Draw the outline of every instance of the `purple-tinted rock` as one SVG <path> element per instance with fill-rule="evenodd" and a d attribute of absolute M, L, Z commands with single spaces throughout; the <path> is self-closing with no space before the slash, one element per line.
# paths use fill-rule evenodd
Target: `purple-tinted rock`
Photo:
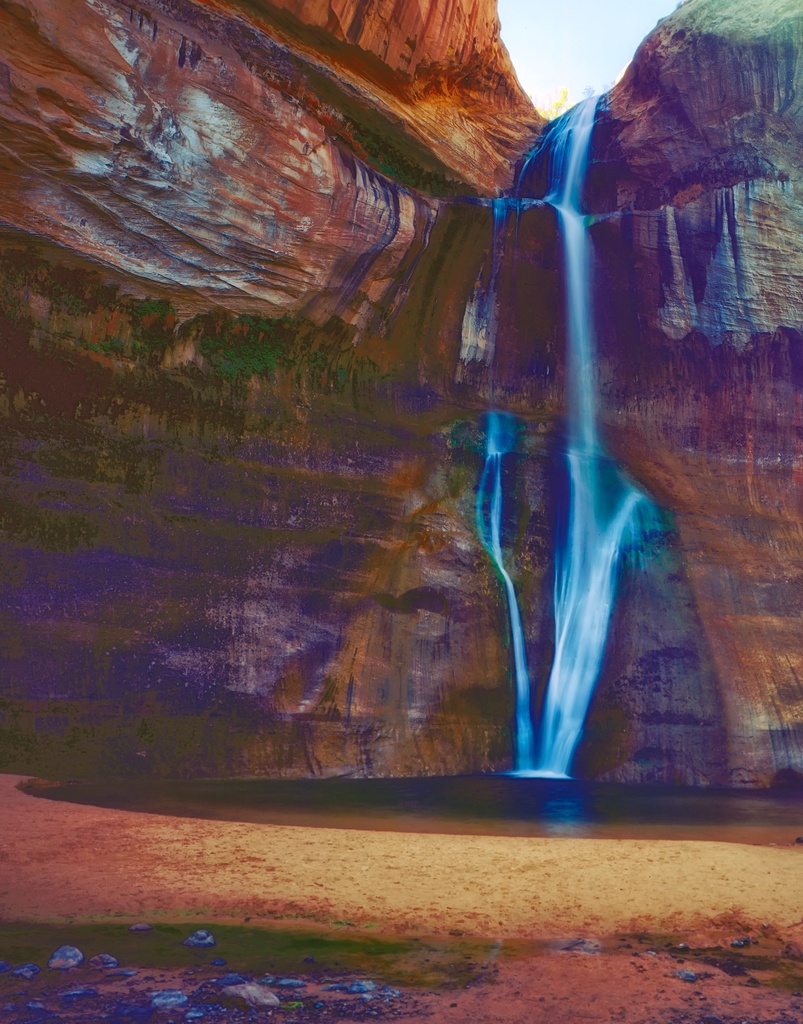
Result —
<path fill-rule="evenodd" d="M 94 956 L 88 961 L 88 965 L 97 968 L 115 968 L 119 966 L 119 963 L 117 959 L 109 954 L 101 953 Z"/>
<path fill-rule="evenodd" d="M 151 993 L 151 1007 L 155 1009 L 173 1009 L 185 1006 L 188 1002 L 188 997 L 180 990 L 172 989 L 162 990 Z"/>
<path fill-rule="evenodd" d="M 136 923 L 130 926 L 128 930 L 132 932 L 139 932 L 146 933 L 152 931 L 153 927 L 149 924 L 143 922 L 139 923 Z"/>
<path fill-rule="evenodd" d="M 200 929 L 181 942 L 184 945 L 193 948 L 210 948 L 216 945 L 214 937 L 207 929 Z"/>
<path fill-rule="evenodd" d="M 29 980 L 36 976 L 41 971 L 37 964 L 27 963 L 14 968 L 12 972 L 12 976 L 19 977 Z"/>
<path fill-rule="evenodd" d="M 66 970 L 67 969 L 80 966 L 84 961 L 84 955 L 81 950 L 74 946 L 65 944 L 57 948 L 51 956 L 48 962 L 48 967 L 52 969 Z"/>

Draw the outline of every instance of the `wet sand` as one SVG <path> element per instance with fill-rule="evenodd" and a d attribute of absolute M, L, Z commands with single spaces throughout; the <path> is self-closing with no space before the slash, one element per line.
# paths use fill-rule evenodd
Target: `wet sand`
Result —
<path fill-rule="evenodd" d="M 427 997 L 432 1007 L 413 1021 L 436 1011 L 436 1020 L 504 1022 L 622 1021 L 655 1024 L 702 1006 L 727 1021 L 731 1019 L 803 1021 L 803 1001 L 786 993 L 751 988 L 719 971 L 694 987 L 675 978 L 676 964 L 666 953 L 634 955 L 613 937 L 640 932 L 680 936 L 693 945 L 724 943 L 741 932 L 775 937 L 776 944 L 803 944 L 803 847 L 740 846 L 735 843 L 437 835 L 262 825 L 177 818 L 35 799 L 16 788 L 21 777 L 0 775 L 0 919 L 7 921 L 168 920 L 244 921 L 267 925 L 299 919 L 325 926 L 345 921 L 386 934 L 466 934 L 501 940 L 536 940 L 545 942 L 543 955 L 500 958 L 494 986 Z M 576 936 L 599 940 L 603 953 L 557 952 L 557 948 Z"/>

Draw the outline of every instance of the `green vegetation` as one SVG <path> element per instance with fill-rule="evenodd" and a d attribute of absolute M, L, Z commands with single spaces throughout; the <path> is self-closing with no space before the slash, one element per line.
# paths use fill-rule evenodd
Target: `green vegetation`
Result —
<path fill-rule="evenodd" d="M 302 316 L 236 315 L 220 308 L 180 323 L 177 310 L 167 298 L 150 297 L 139 300 L 120 294 L 117 286 L 106 284 L 96 271 L 55 266 L 27 251 L 15 250 L 0 253 L 0 315 L 12 329 L 31 331 L 38 317 L 48 316 L 46 345 L 64 350 L 73 346 L 98 355 L 135 363 L 146 369 L 159 367 L 178 340 L 193 342 L 205 361 L 205 374 L 193 363 L 170 372 L 173 378 L 206 378 L 232 389 L 229 398 L 241 397 L 243 386 L 253 377 L 290 383 L 294 385 L 342 394 L 350 383 L 379 377 L 378 366 L 373 360 L 356 352 L 353 343 L 355 328 L 334 316 L 323 327 Z M 35 310 L 30 297 L 39 295 L 50 303 L 50 311 Z M 146 390 L 150 394 L 158 385 L 149 375 Z M 79 322 L 71 325 L 64 317 L 76 318 Z"/>
<path fill-rule="evenodd" d="M 450 178 L 441 171 L 427 169 L 411 155 L 407 155 L 384 134 L 373 130 L 348 117 L 344 122 L 342 135 L 365 161 L 401 185 L 412 188 L 434 197 L 446 197 L 476 195 L 476 190 L 466 183 Z"/>
<path fill-rule="evenodd" d="M 245 380 L 253 376 L 270 376 L 279 368 L 287 370 L 295 369 L 303 359 L 303 330 L 306 324 L 302 319 L 287 316 L 272 318 L 242 315 L 234 319 L 223 314 L 207 318 L 209 333 L 202 334 L 199 346 L 200 353 L 208 359 L 214 372 L 225 379 L 232 381 Z M 310 356 L 322 356 L 321 352 L 309 352 L 307 360 L 311 370 L 320 368 L 321 359 L 313 360 Z"/>
<path fill-rule="evenodd" d="M 344 972 L 364 974 L 394 984 L 451 988 L 462 987 L 481 973 L 477 961 L 487 958 L 493 944 L 469 939 L 384 938 L 341 923 L 332 927 L 313 926 L 302 929 L 224 925 L 189 919 L 184 923 L 155 923 L 152 932 L 131 933 L 127 923 L 104 922 L 58 925 L 0 924 L 0 944 L 4 957 L 15 963 L 45 963 L 55 948 L 63 944 L 77 945 L 88 957 L 102 951 L 115 956 L 123 966 L 132 965 L 143 968 L 186 968 L 206 964 L 215 957 L 225 957 L 232 970 L 287 975 L 325 972 L 329 975 Z M 216 937 L 216 946 L 207 950 L 191 949 L 180 944 L 196 928 L 208 928 Z M 314 964 L 304 960 L 312 956 Z"/>
<path fill-rule="evenodd" d="M 15 501 L 10 495 L 4 494 L 0 496 L 0 529 L 11 538 L 52 551 L 71 552 L 91 544 L 98 532 L 99 526 L 88 517 L 71 511 L 45 509 Z"/>

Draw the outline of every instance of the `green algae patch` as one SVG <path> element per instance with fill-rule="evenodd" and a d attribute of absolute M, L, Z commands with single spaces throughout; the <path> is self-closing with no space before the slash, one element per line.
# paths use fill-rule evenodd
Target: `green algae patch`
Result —
<path fill-rule="evenodd" d="M 79 947 L 87 959 L 101 951 L 117 958 L 121 968 L 151 969 L 186 968 L 209 965 L 212 959 L 223 958 L 228 962 L 221 970 L 280 976 L 335 977 L 339 974 L 360 974 L 393 984 L 421 988 L 458 988 L 476 979 L 493 948 L 492 943 L 458 938 L 449 940 L 430 937 L 389 937 L 338 927 L 328 929 L 260 927 L 189 920 L 181 923 L 152 922 L 152 931 L 130 932 L 128 922 L 100 922 L 57 924 L 0 923 L 0 957 L 16 964 L 30 961 L 43 967 L 54 950 L 65 943 Z M 208 949 L 194 949 L 181 943 L 198 928 L 207 928 L 215 937 L 216 945 Z"/>

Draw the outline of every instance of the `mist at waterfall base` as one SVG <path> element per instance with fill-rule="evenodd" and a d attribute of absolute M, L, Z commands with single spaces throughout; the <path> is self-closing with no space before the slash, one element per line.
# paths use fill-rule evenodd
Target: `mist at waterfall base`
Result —
<path fill-rule="evenodd" d="M 705 789 L 659 785 L 626 785 L 545 779 L 502 774 L 428 778 L 234 779 L 136 779 L 114 779 L 29 789 L 32 795 L 76 803 L 198 819 L 403 832 L 546 837 L 550 836 L 657 839 L 688 839 L 789 844 L 800 831 L 801 793 L 790 790 L 758 791 Z"/>

